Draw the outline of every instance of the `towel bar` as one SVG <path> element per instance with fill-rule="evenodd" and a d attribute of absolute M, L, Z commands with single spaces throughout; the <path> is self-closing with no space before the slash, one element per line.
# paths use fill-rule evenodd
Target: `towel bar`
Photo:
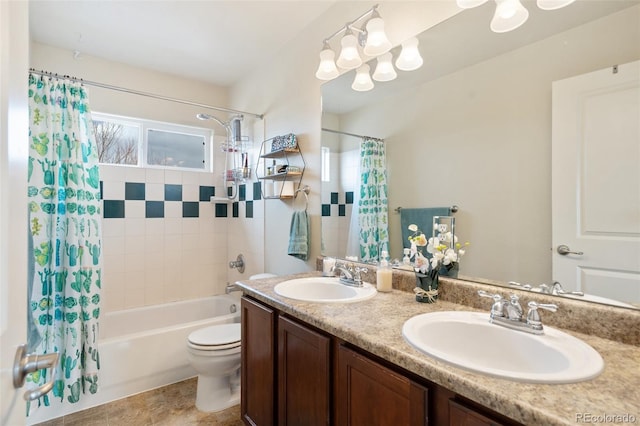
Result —
<path fill-rule="evenodd" d="M 450 209 L 451 213 L 456 213 L 459 209 L 460 208 L 456 205 L 452 205 Z M 403 207 L 398 207 L 393 210 L 397 213 L 401 213 L 400 212 L 402 208 Z"/>

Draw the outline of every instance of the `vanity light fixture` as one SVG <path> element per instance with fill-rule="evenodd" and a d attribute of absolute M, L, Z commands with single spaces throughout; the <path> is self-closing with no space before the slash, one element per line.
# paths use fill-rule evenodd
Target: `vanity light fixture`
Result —
<path fill-rule="evenodd" d="M 375 57 L 387 53 L 392 46 L 384 31 L 384 22 L 377 11 L 378 5 L 376 5 L 332 34 L 323 41 L 323 48 L 320 54 L 320 62 L 315 76 L 321 80 L 331 80 L 339 75 L 338 67 L 344 70 L 358 69 L 363 63 L 363 57 L 361 53 L 367 57 Z M 340 42 L 341 49 L 336 62 L 334 62 L 335 54 L 330 45 L 331 39 L 342 34 Z M 361 21 L 365 21 L 361 26 L 357 23 Z"/>
<path fill-rule="evenodd" d="M 511 31 L 519 27 L 526 22 L 529 16 L 529 12 L 520 2 L 520 0 L 495 0 L 497 4 L 495 13 L 490 25 L 491 30 L 497 33 L 501 33 Z"/>
<path fill-rule="evenodd" d="M 537 0 L 537 5 L 540 9 L 545 10 L 554 10 L 562 8 L 574 2 L 576 0 Z"/>
<path fill-rule="evenodd" d="M 369 73 L 370 72 L 370 68 L 368 64 L 362 64 L 357 70 L 356 75 L 354 81 L 352 85 L 352 89 L 358 91 L 368 91 L 374 88 L 374 84 Z"/>
<path fill-rule="evenodd" d="M 520 0 L 495 0 L 496 8 L 493 18 L 490 25 L 491 30 L 497 33 L 502 33 L 514 30 L 524 24 L 528 18 L 529 14 L 528 10 L 521 4 Z M 537 6 L 543 10 L 555 10 L 569 5 L 576 0 L 537 0 Z M 479 6 L 487 2 L 489 0 L 456 0 L 457 4 L 460 8 L 467 9 Z"/>
<path fill-rule="evenodd" d="M 365 28 L 367 33 L 366 43 L 363 49 L 364 53 L 369 56 L 376 56 L 384 54 L 390 50 L 392 46 L 384 31 L 384 22 L 375 8 L 373 8 L 372 17 L 367 23 Z"/>
<path fill-rule="evenodd" d="M 392 62 L 392 55 L 389 51 L 377 57 L 377 65 L 373 74 L 372 78 L 377 81 L 384 82 L 393 80 L 397 77 L 397 73 L 394 68 Z"/>
<path fill-rule="evenodd" d="M 347 70 L 358 68 L 362 63 L 362 59 L 358 51 L 358 41 L 353 33 L 352 29 L 348 27 L 346 32 L 341 41 L 342 48 L 337 61 L 337 66 Z"/>
<path fill-rule="evenodd" d="M 331 48 L 327 42 L 325 42 L 323 49 L 320 53 L 320 63 L 318 69 L 315 74 L 317 79 L 324 80 L 330 80 L 338 77 L 339 73 L 335 63 L 335 52 Z"/>
<path fill-rule="evenodd" d="M 419 42 L 417 38 L 414 37 L 409 39 L 402 43 L 402 49 L 400 54 L 395 63 L 397 68 L 403 71 L 412 71 L 417 69 L 421 67 L 423 63 L 423 59 L 420 54 L 418 47 Z"/>

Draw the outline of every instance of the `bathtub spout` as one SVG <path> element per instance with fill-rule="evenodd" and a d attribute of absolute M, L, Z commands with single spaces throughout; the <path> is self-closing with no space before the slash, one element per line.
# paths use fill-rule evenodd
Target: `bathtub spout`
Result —
<path fill-rule="evenodd" d="M 234 284 L 227 283 L 225 290 L 225 293 L 228 294 L 234 291 L 241 291 L 241 289 L 238 285 Z"/>

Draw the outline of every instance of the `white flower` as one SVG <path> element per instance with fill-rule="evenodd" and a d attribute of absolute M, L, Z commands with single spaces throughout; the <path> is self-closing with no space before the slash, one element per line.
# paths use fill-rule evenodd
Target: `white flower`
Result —
<path fill-rule="evenodd" d="M 438 253 L 438 247 L 440 244 L 440 240 L 436 237 L 433 237 L 429 238 L 428 243 L 426 249 L 428 253 L 433 254 Z"/>
<path fill-rule="evenodd" d="M 418 228 L 416 224 L 410 224 L 408 227 L 409 230 L 413 232 L 417 232 L 418 230 Z"/>
<path fill-rule="evenodd" d="M 444 255 L 443 262 L 444 265 L 448 265 L 458 260 L 458 256 L 457 255 L 453 249 L 450 248 L 445 251 Z"/>
<path fill-rule="evenodd" d="M 465 250 L 463 249 L 459 249 L 458 252 L 458 256 L 461 257 L 465 254 Z"/>

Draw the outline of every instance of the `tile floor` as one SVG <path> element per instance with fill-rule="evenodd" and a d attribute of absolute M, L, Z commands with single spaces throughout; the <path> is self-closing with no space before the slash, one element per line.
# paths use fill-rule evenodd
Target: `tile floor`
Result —
<path fill-rule="evenodd" d="M 195 407 L 196 385 L 196 377 L 185 381 L 146 392 L 127 398 L 72 414 L 53 420 L 38 424 L 38 426 L 128 426 L 178 426 L 201 425 L 230 426 L 243 425 L 240 416 L 240 407 L 236 406 L 220 412 L 210 414 L 199 412 Z"/>

